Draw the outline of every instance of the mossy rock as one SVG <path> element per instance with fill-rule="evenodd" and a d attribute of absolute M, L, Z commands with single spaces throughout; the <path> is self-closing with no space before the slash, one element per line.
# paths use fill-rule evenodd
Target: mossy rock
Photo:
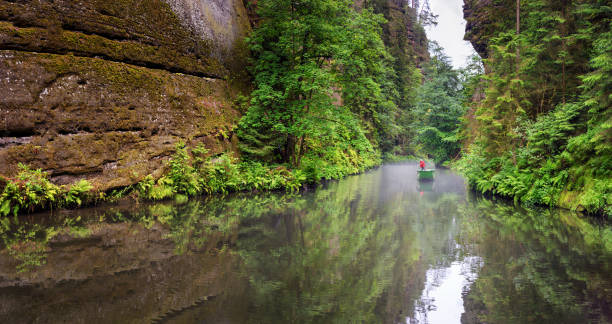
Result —
<path fill-rule="evenodd" d="M 0 51 L 0 75 L 7 86 L 0 87 L 0 109 L 7 112 L 0 117 L 0 136 L 7 144 L 0 148 L 0 174 L 12 175 L 19 161 L 47 171 L 55 182 L 64 184 L 82 178 L 91 180 L 98 189 L 106 189 L 133 184 L 148 174 L 157 172 L 173 152 L 176 141 L 186 140 L 194 144 L 203 143 L 214 153 L 232 149 L 231 139 L 219 135 L 221 130 L 226 133 L 237 123 L 240 114 L 232 108 L 233 92 L 225 80 L 203 78 L 108 61 L 103 59 L 50 54 L 40 54 L 11 51 Z"/>
<path fill-rule="evenodd" d="M 82 178 L 90 179 L 101 190 L 133 184 L 147 174 L 160 174 L 177 141 L 181 140 L 193 145 L 203 143 L 213 153 L 235 149 L 236 143 L 229 130 L 235 127 L 240 114 L 232 107 L 236 95 L 249 91 L 249 77 L 245 69 L 249 52 L 243 40 L 251 29 L 243 1 L 146 0 L 22 1 L 0 1 L 0 129 L 0 174 L 11 175 L 15 173 L 17 163 L 22 162 L 49 172 L 54 182 L 63 184 Z"/>
<path fill-rule="evenodd" d="M 69 1 L 30 1 L 24 2 L 0 1 L 0 49 L 8 49 L 59 54 L 72 53 L 77 56 L 100 57 L 110 60 L 195 75 L 222 78 L 227 78 L 229 71 L 238 72 L 237 65 L 242 71 L 247 61 L 240 43 L 250 32 L 250 25 L 244 4 L 239 0 L 216 2 L 206 2 L 187 0 L 87 0 L 76 3 Z"/>

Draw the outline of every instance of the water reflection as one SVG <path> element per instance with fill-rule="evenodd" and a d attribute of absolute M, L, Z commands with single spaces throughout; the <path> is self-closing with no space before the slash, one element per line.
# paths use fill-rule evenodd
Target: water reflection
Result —
<path fill-rule="evenodd" d="M 20 221 L 0 233 L 3 247 L 0 253 L 0 322 L 113 322 L 340 323 L 355 322 L 374 323 L 470 323 L 610 321 L 612 236 L 608 228 L 591 224 L 570 213 L 555 211 L 524 211 L 503 203 L 467 197 L 461 177 L 441 169 L 430 187 L 416 181 L 416 163 L 388 165 L 365 174 L 330 183 L 295 196 L 276 193 L 234 195 L 226 198 L 93 209 L 54 215 L 47 224 Z"/>
<path fill-rule="evenodd" d="M 452 262 L 448 267 L 434 268 L 428 270 L 426 274 L 426 283 L 421 296 L 415 303 L 415 312 L 414 317 L 408 317 L 406 323 L 447 323 L 449 324 L 461 322 L 461 316 L 464 312 L 462 296 L 468 292 L 471 285 L 477 278 L 477 274 L 483 263 L 481 257 L 466 257 L 461 260 Z"/>
<path fill-rule="evenodd" d="M 518 210 L 511 206 L 483 199 L 474 201 L 462 207 L 462 212 L 470 215 L 469 222 L 465 222 L 465 239 L 476 241 L 477 253 L 483 257 L 484 264 L 474 284 L 465 298 L 466 312 L 462 318 L 467 322 L 516 323 L 525 322 L 588 323 L 609 323 L 612 319 L 612 231 L 610 227 L 595 225 L 568 211 L 550 210 Z"/>

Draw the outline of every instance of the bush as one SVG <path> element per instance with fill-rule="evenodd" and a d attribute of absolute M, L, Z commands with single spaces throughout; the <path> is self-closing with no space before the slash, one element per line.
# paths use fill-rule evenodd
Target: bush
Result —
<path fill-rule="evenodd" d="M 380 157 L 376 151 L 361 148 L 362 154 L 350 149 L 325 151 L 325 158 L 315 155 L 305 156 L 302 162 L 302 168 L 290 170 L 285 165 L 270 165 L 253 161 L 239 161 L 225 153 L 215 157 L 205 156 L 208 152 L 201 144 L 190 151 L 181 141 L 176 147 L 176 151 L 169 161 L 167 174 L 156 180 L 150 174 L 135 185 L 115 190 L 108 194 L 100 193 L 97 200 L 114 201 L 133 192 L 143 199 L 158 200 L 181 196 L 185 197 L 203 194 L 226 193 L 238 191 L 261 190 L 282 190 L 297 192 L 305 183 L 318 181 L 322 179 L 336 179 L 365 170 L 380 163 Z M 20 212 L 29 212 L 56 207 L 79 207 L 95 198 L 92 192 L 93 186 L 86 180 L 80 180 L 68 188 L 50 183 L 46 173 L 39 169 L 33 170 L 27 166 L 20 164 L 20 171 L 15 179 L 0 179 L 4 185 L 0 198 L 0 216 L 16 215 Z"/>
<path fill-rule="evenodd" d="M 195 169 L 191 164 L 191 158 L 187 152 L 184 143 L 180 142 L 176 146 L 176 152 L 170 160 L 169 165 L 170 169 L 167 177 L 170 179 L 174 188 L 177 193 L 183 193 L 187 195 L 195 195 L 201 192 L 202 188 L 198 178 L 198 175 Z"/>
<path fill-rule="evenodd" d="M 21 212 L 32 212 L 36 210 L 51 209 L 54 207 L 76 207 L 81 206 L 84 200 L 88 198 L 93 186 L 86 180 L 81 180 L 71 186 L 68 190 L 63 186 L 59 186 L 50 182 L 46 173 L 39 169 L 34 170 L 23 164 L 19 164 L 19 172 L 15 179 L 7 179 L 6 183 L 0 195 L 0 216 L 16 215 Z"/>
<path fill-rule="evenodd" d="M 93 187 L 86 179 L 82 179 L 71 186 L 69 190 L 65 193 L 63 201 L 63 206 L 70 207 L 74 206 L 79 207 L 82 205 L 83 201 L 87 199 L 89 194 Z"/>
<path fill-rule="evenodd" d="M 301 170 L 290 170 L 283 166 L 266 165 L 260 162 L 248 161 L 239 162 L 234 158 L 225 153 L 215 157 L 204 157 L 208 151 L 200 145 L 189 152 L 183 143 L 179 143 L 170 161 L 168 174 L 156 181 L 150 174 L 135 186 L 140 197 L 145 199 L 156 200 L 168 198 L 178 195 L 192 196 L 205 193 L 210 194 L 219 193 L 224 194 L 237 191 L 260 190 L 275 190 L 284 189 L 292 192 L 296 191 L 309 180 L 305 172 Z"/>
<path fill-rule="evenodd" d="M 39 169 L 33 170 L 21 163 L 18 165 L 19 172 L 16 178 L 7 182 L 0 197 L 0 216 L 6 216 L 12 213 L 15 217 L 21 211 L 27 211 L 31 212 L 38 208 L 52 208 L 54 203 L 58 200 L 62 189 L 48 180 L 46 173 Z"/>

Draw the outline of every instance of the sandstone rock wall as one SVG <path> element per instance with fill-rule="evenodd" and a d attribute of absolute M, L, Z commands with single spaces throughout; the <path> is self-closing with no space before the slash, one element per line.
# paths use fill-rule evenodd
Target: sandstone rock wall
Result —
<path fill-rule="evenodd" d="M 47 171 L 55 182 L 65 184 L 85 177 L 101 190 L 133 184 L 149 174 L 159 175 L 176 142 L 183 140 L 193 145 L 202 141 L 214 154 L 232 148 L 231 130 L 240 116 L 232 107 L 234 97 L 248 85 L 244 69 L 247 51 L 242 39 L 251 31 L 246 10 L 241 0 L 164 0 L 6 1 L 0 2 L 0 175 L 14 176 L 19 161 Z"/>
<path fill-rule="evenodd" d="M 384 27 L 385 31 L 386 44 L 390 49 L 395 58 L 404 61 L 409 60 L 414 62 L 418 67 L 424 63 L 429 61 L 428 42 L 425 30 L 415 24 L 415 20 L 414 11 L 408 7 L 406 1 L 388 0 L 385 5 L 387 10 L 385 16 L 388 20 Z M 402 63 L 407 64 L 407 62 Z"/>
<path fill-rule="evenodd" d="M 515 12 L 515 1 L 503 0 L 464 0 L 463 13 L 466 24 L 466 29 L 464 37 L 465 41 L 470 41 L 477 53 L 483 58 L 488 58 L 488 45 L 489 39 L 495 35 L 497 31 L 507 28 L 507 26 L 514 26 Z"/>

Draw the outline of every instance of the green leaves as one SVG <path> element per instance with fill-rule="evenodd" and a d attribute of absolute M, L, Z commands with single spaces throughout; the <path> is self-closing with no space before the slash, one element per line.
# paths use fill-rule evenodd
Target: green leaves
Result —
<path fill-rule="evenodd" d="M 90 198 L 89 194 L 93 187 L 87 180 L 82 179 L 71 186 L 68 190 L 63 186 L 59 186 L 52 183 L 48 178 L 47 174 L 40 169 L 33 170 L 25 164 L 19 164 L 20 170 L 15 179 L 10 179 L 6 183 L 0 195 L 0 218 L 5 217 L 11 214 L 16 216 L 21 212 L 32 212 L 36 210 L 49 209 L 56 207 L 67 207 L 80 206 L 84 199 Z"/>
<path fill-rule="evenodd" d="M 424 68 L 426 81 L 417 91 L 416 103 L 414 111 L 415 121 L 412 126 L 416 133 L 415 144 L 423 147 L 424 153 L 433 158 L 436 163 L 440 164 L 457 156 L 460 150 L 459 133 L 461 124 L 459 119 L 464 115 L 465 109 L 463 103 L 465 94 L 462 90 L 460 76 L 467 78 L 473 77 L 467 71 L 461 72 L 453 69 L 447 56 L 438 45 L 434 44 L 432 51 L 433 56 L 431 62 Z"/>
<path fill-rule="evenodd" d="M 337 166 L 336 172 L 326 173 L 325 177 L 348 173 L 363 169 L 376 159 L 373 144 L 365 135 L 370 124 L 374 126 L 376 135 L 391 132 L 387 115 L 391 115 L 395 105 L 385 97 L 382 86 L 389 71 L 388 64 L 390 60 L 381 38 L 381 26 L 385 19 L 367 9 L 355 11 L 351 0 L 331 0 L 283 1 L 263 0 L 258 2 L 258 13 L 262 21 L 249 40 L 254 59 L 252 68 L 256 89 L 252 92 L 250 106 L 240 122 L 237 133 L 241 142 L 239 147 L 247 159 L 276 163 L 283 163 L 300 168 L 306 159 L 310 164 L 314 161 Z M 373 136 L 374 141 L 380 136 Z"/>
<path fill-rule="evenodd" d="M 609 19 L 610 6 L 599 0 L 559 2 L 547 0 L 533 0 L 522 3 L 521 34 L 516 36 L 513 23 L 501 20 L 490 26 L 489 58 L 486 63 L 490 72 L 485 76 L 486 98 L 480 102 L 475 114 L 471 131 L 479 149 L 465 155 L 464 159 L 481 163 L 476 166 L 466 166 L 466 173 L 471 184 L 479 189 L 513 197 L 518 201 L 548 205 L 561 205 L 568 208 L 583 209 L 591 213 L 610 214 L 609 196 L 610 190 L 608 184 L 612 183 L 612 121 L 612 23 Z M 486 163 L 500 157 L 505 159 L 502 165 Z"/>
<path fill-rule="evenodd" d="M 195 169 L 191 164 L 191 158 L 186 149 L 184 143 L 180 142 L 175 145 L 175 153 L 170 160 L 168 177 L 172 182 L 173 187 L 177 193 L 182 193 L 191 196 L 198 194 L 202 191 L 201 184 L 199 183 L 197 173 Z"/>
<path fill-rule="evenodd" d="M 86 179 L 80 179 L 77 183 L 73 184 L 70 188 L 66 193 L 64 197 L 64 206 L 75 206 L 80 207 L 82 204 L 84 199 L 93 188 L 93 187 Z"/>

